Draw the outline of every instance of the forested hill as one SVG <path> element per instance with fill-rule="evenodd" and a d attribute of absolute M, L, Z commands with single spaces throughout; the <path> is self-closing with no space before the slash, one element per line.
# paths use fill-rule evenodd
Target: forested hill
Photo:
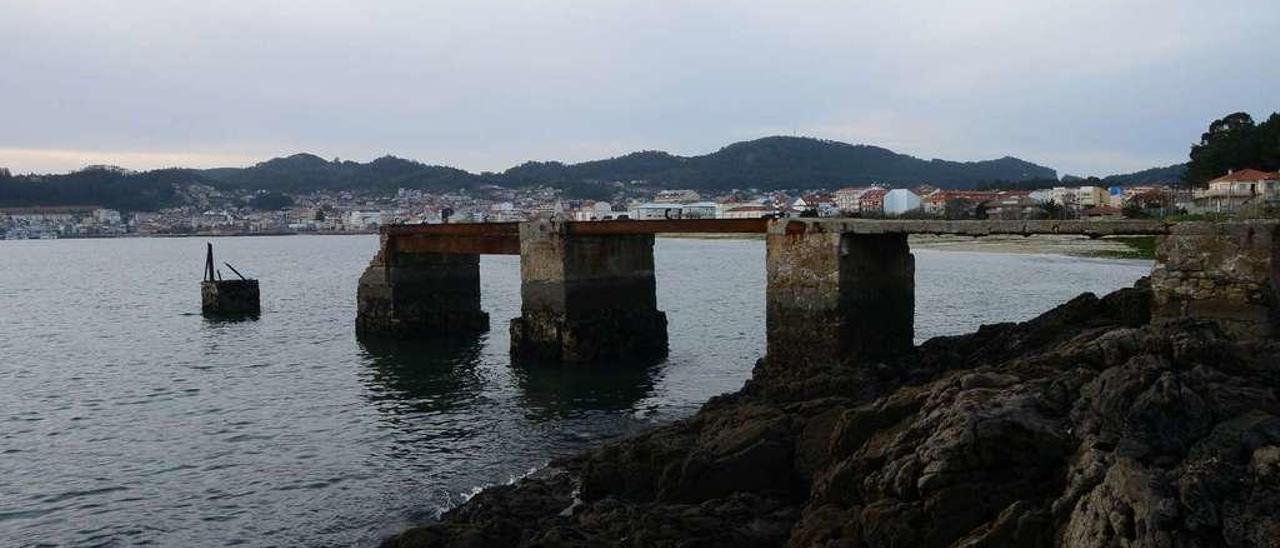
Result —
<path fill-rule="evenodd" d="M 895 184 L 930 184 L 941 187 L 969 187 L 979 182 L 1056 179 L 1056 172 L 1052 169 L 1011 157 L 975 162 L 924 160 L 878 147 L 799 137 L 769 137 L 732 144 L 708 155 L 684 157 L 653 151 L 633 153 L 615 158 L 567 165 L 556 162 L 531 162 L 509 169 L 498 176 L 504 183 L 610 181 L 644 180 L 661 186 L 691 188 L 699 190 L 724 190 L 732 188 L 756 188 L 760 189 L 833 187 L 874 183 Z"/>
<path fill-rule="evenodd" d="M 308 153 L 270 160 L 248 168 L 207 170 L 202 173 L 222 183 L 240 187 L 294 191 L 343 188 L 413 188 L 439 190 L 482 184 L 516 187 L 531 185 L 563 186 L 584 183 L 643 180 L 655 186 L 690 188 L 701 190 L 805 188 L 832 187 L 879 182 L 886 184 L 931 184 L 943 187 L 967 187 L 980 182 L 1057 178 L 1055 170 L 1011 157 L 979 162 L 926 161 L 878 147 L 796 137 L 772 137 L 736 143 L 707 155 L 684 157 L 658 151 L 642 151 L 608 159 L 569 164 L 558 162 L 528 162 L 499 173 L 474 174 L 453 168 L 428 165 L 387 155 L 366 164 L 349 161 L 328 161 Z"/>
<path fill-rule="evenodd" d="M 735 188 L 780 189 L 830 188 L 875 183 L 894 185 L 930 184 L 947 188 L 967 188 L 979 183 L 1056 179 L 1055 170 L 1011 157 L 975 162 L 924 160 L 877 147 L 798 137 L 770 137 L 732 144 L 707 155 L 684 157 L 656 151 L 637 152 L 614 158 L 571 164 L 556 162 L 529 162 L 498 173 L 477 173 L 387 156 L 366 163 L 325 159 L 307 153 L 269 160 L 246 168 L 169 169 L 138 173 L 115 169 L 87 169 L 67 174 L 34 176 L 0 176 L 0 206 L 91 204 L 130 210 L 147 210 L 176 205 L 184 186 L 198 184 L 227 189 L 263 189 L 293 194 L 318 190 L 368 190 L 392 192 L 399 187 L 439 192 L 490 184 L 509 187 L 544 185 L 564 188 L 569 195 L 594 194 L 606 190 L 595 183 L 643 180 L 653 187 L 679 187 L 714 192 Z"/>
<path fill-rule="evenodd" d="M 1187 170 L 1189 164 L 1184 163 L 1161 167 L 1152 168 L 1132 173 L 1113 175 L 1108 176 L 1101 179 L 1106 186 L 1123 186 L 1176 183 L 1182 181 Z"/>
<path fill-rule="evenodd" d="M 435 191 L 456 190 L 460 187 L 469 187 L 482 183 L 481 177 L 456 168 L 428 165 L 391 156 L 384 156 L 367 163 L 334 160 L 329 161 L 311 154 L 302 153 L 282 158 L 277 158 L 246 168 L 221 168 L 205 170 L 201 173 L 221 186 L 257 189 L 268 189 L 285 192 L 304 192 L 316 190 L 357 189 L 393 191 L 398 188 L 412 188 Z"/>

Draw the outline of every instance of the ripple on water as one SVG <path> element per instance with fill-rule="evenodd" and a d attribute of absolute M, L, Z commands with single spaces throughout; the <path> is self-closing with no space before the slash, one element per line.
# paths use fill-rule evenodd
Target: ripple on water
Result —
<path fill-rule="evenodd" d="M 264 313 L 257 321 L 208 322 L 196 313 L 203 239 L 0 242 L 0 357 L 0 380 L 0 545 L 368 545 L 398 528 L 428 519 L 471 496 L 481 485 L 505 483 L 552 458 L 625 432 L 688 415 L 710 396 L 740 388 L 763 349 L 763 244 L 758 241 L 657 240 L 658 305 L 669 314 L 671 355 L 667 363 L 647 369 L 608 369 L 612 375 L 521 369 L 509 364 L 505 320 L 520 315 L 518 257 L 482 257 L 482 304 L 495 324 L 484 336 L 400 344 L 356 340 L 353 332 L 355 282 L 377 247 L 377 236 L 301 237 L 214 239 L 222 255 L 253 269 L 263 283 Z M 924 337 L 970 331 L 980 322 L 1022 320 L 1086 290 L 1102 293 L 1131 282 L 1149 269 L 1146 264 L 1046 260 L 1042 257 L 917 252 L 917 334 Z"/>

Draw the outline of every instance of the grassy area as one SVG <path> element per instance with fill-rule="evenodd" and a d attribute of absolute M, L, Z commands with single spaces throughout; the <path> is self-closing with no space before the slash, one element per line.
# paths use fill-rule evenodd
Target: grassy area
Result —
<path fill-rule="evenodd" d="M 1124 250 L 1101 250 L 1090 253 L 1089 256 L 1104 258 L 1155 260 L 1155 236 L 1117 236 L 1106 239 L 1122 243 L 1128 248 Z"/>

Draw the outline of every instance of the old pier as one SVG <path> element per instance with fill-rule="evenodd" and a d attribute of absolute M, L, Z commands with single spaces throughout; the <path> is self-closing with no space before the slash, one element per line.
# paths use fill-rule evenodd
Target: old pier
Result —
<path fill-rule="evenodd" d="M 207 248 L 204 276 L 201 285 L 202 315 L 217 317 L 256 316 L 261 312 L 259 282 L 255 279 L 247 279 L 229 263 L 222 263 L 240 279 L 224 280 L 214 263 L 212 244 L 208 243 Z"/>
<path fill-rule="evenodd" d="M 766 235 L 767 363 L 787 367 L 817 361 L 873 359 L 911 349 L 914 332 L 914 260 L 906 240 L 909 234 L 947 234 L 972 236 L 1057 234 L 1090 236 L 1149 235 L 1157 236 L 1157 262 L 1151 277 L 1156 320 L 1190 316 L 1214 320 L 1238 337 L 1275 336 L 1280 330 L 1280 225 L 1274 222 L 1168 223 L 1152 221 L 942 221 L 823 219 L 729 220 L 614 221 L 594 222 L 536 221 L 525 223 L 399 225 L 382 228 L 380 249 L 359 283 L 357 328 L 362 334 L 399 336 L 442 335 L 487 330 L 490 318 L 480 307 L 479 254 L 518 254 L 521 258 L 521 316 L 510 321 L 513 355 L 545 361 L 585 363 L 664 353 L 667 345 L 666 316 L 656 305 L 653 246 L 656 233 L 760 233 Z"/>

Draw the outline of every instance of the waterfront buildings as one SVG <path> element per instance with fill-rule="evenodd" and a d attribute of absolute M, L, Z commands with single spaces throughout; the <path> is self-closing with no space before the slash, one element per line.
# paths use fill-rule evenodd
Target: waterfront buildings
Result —
<path fill-rule="evenodd" d="M 760 218 L 775 216 L 778 212 L 771 207 L 755 204 L 737 206 L 729 209 L 724 212 L 721 218 L 731 219 Z"/>
<path fill-rule="evenodd" d="M 98 206 L 0 208 L 0 239 L 51 238 L 137 235 L 331 233 L 368 233 L 387 223 L 444 223 L 444 211 L 452 211 L 449 222 L 521 222 L 539 217 L 583 221 L 727 218 L 731 219 L 817 215 L 822 217 L 900 215 L 912 212 L 951 219 L 978 218 L 1010 219 L 1115 215 L 1113 208 L 1135 207 L 1156 215 L 1171 214 L 1184 208 L 1202 211 L 1234 211 L 1247 204 L 1280 205 L 1280 174 L 1242 169 L 1215 180 L 1192 201 L 1191 192 L 1157 184 L 1105 190 L 1099 185 L 1022 190 L 942 190 L 926 186 L 890 189 L 881 185 L 840 188 L 834 191 L 795 189 L 782 190 L 730 189 L 710 200 L 691 190 L 656 189 L 642 185 L 619 186 L 610 201 L 566 198 L 560 189 L 543 186 L 517 188 L 488 187 L 439 193 L 404 188 L 394 193 L 323 191 L 288 196 L 293 205 L 277 210 L 261 210 L 248 207 L 257 190 L 221 190 L 197 185 L 182 189 L 185 205 L 154 211 L 129 212 Z"/>
<path fill-rule="evenodd" d="M 648 220 L 677 219 L 681 218 L 682 212 L 682 206 L 678 203 L 666 203 L 650 202 L 638 205 L 632 210 L 630 218 L 638 220 Z"/>
<path fill-rule="evenodd" d="M 884 204 L 884 198 L 888 193 L 888 189 L 881 187 L 872 187 L 861 193 L 858 198 L 856 211 L 862 213 L 869 213 L 874 214 L 883 212 Z"/>
<path fill-rule="evenodd" d="M 1280 172 L 1268 172 L 1252 169 L 1244 169 L 1230 172 L 1209 182 L 1208 188 L 1196 194 L 1193 200 L 1196 209 L 1202 212 L 1210 212 L 1221 213 L 1238 211 L 1247 206 L 1263 207 L 1280 205 Z"/>

